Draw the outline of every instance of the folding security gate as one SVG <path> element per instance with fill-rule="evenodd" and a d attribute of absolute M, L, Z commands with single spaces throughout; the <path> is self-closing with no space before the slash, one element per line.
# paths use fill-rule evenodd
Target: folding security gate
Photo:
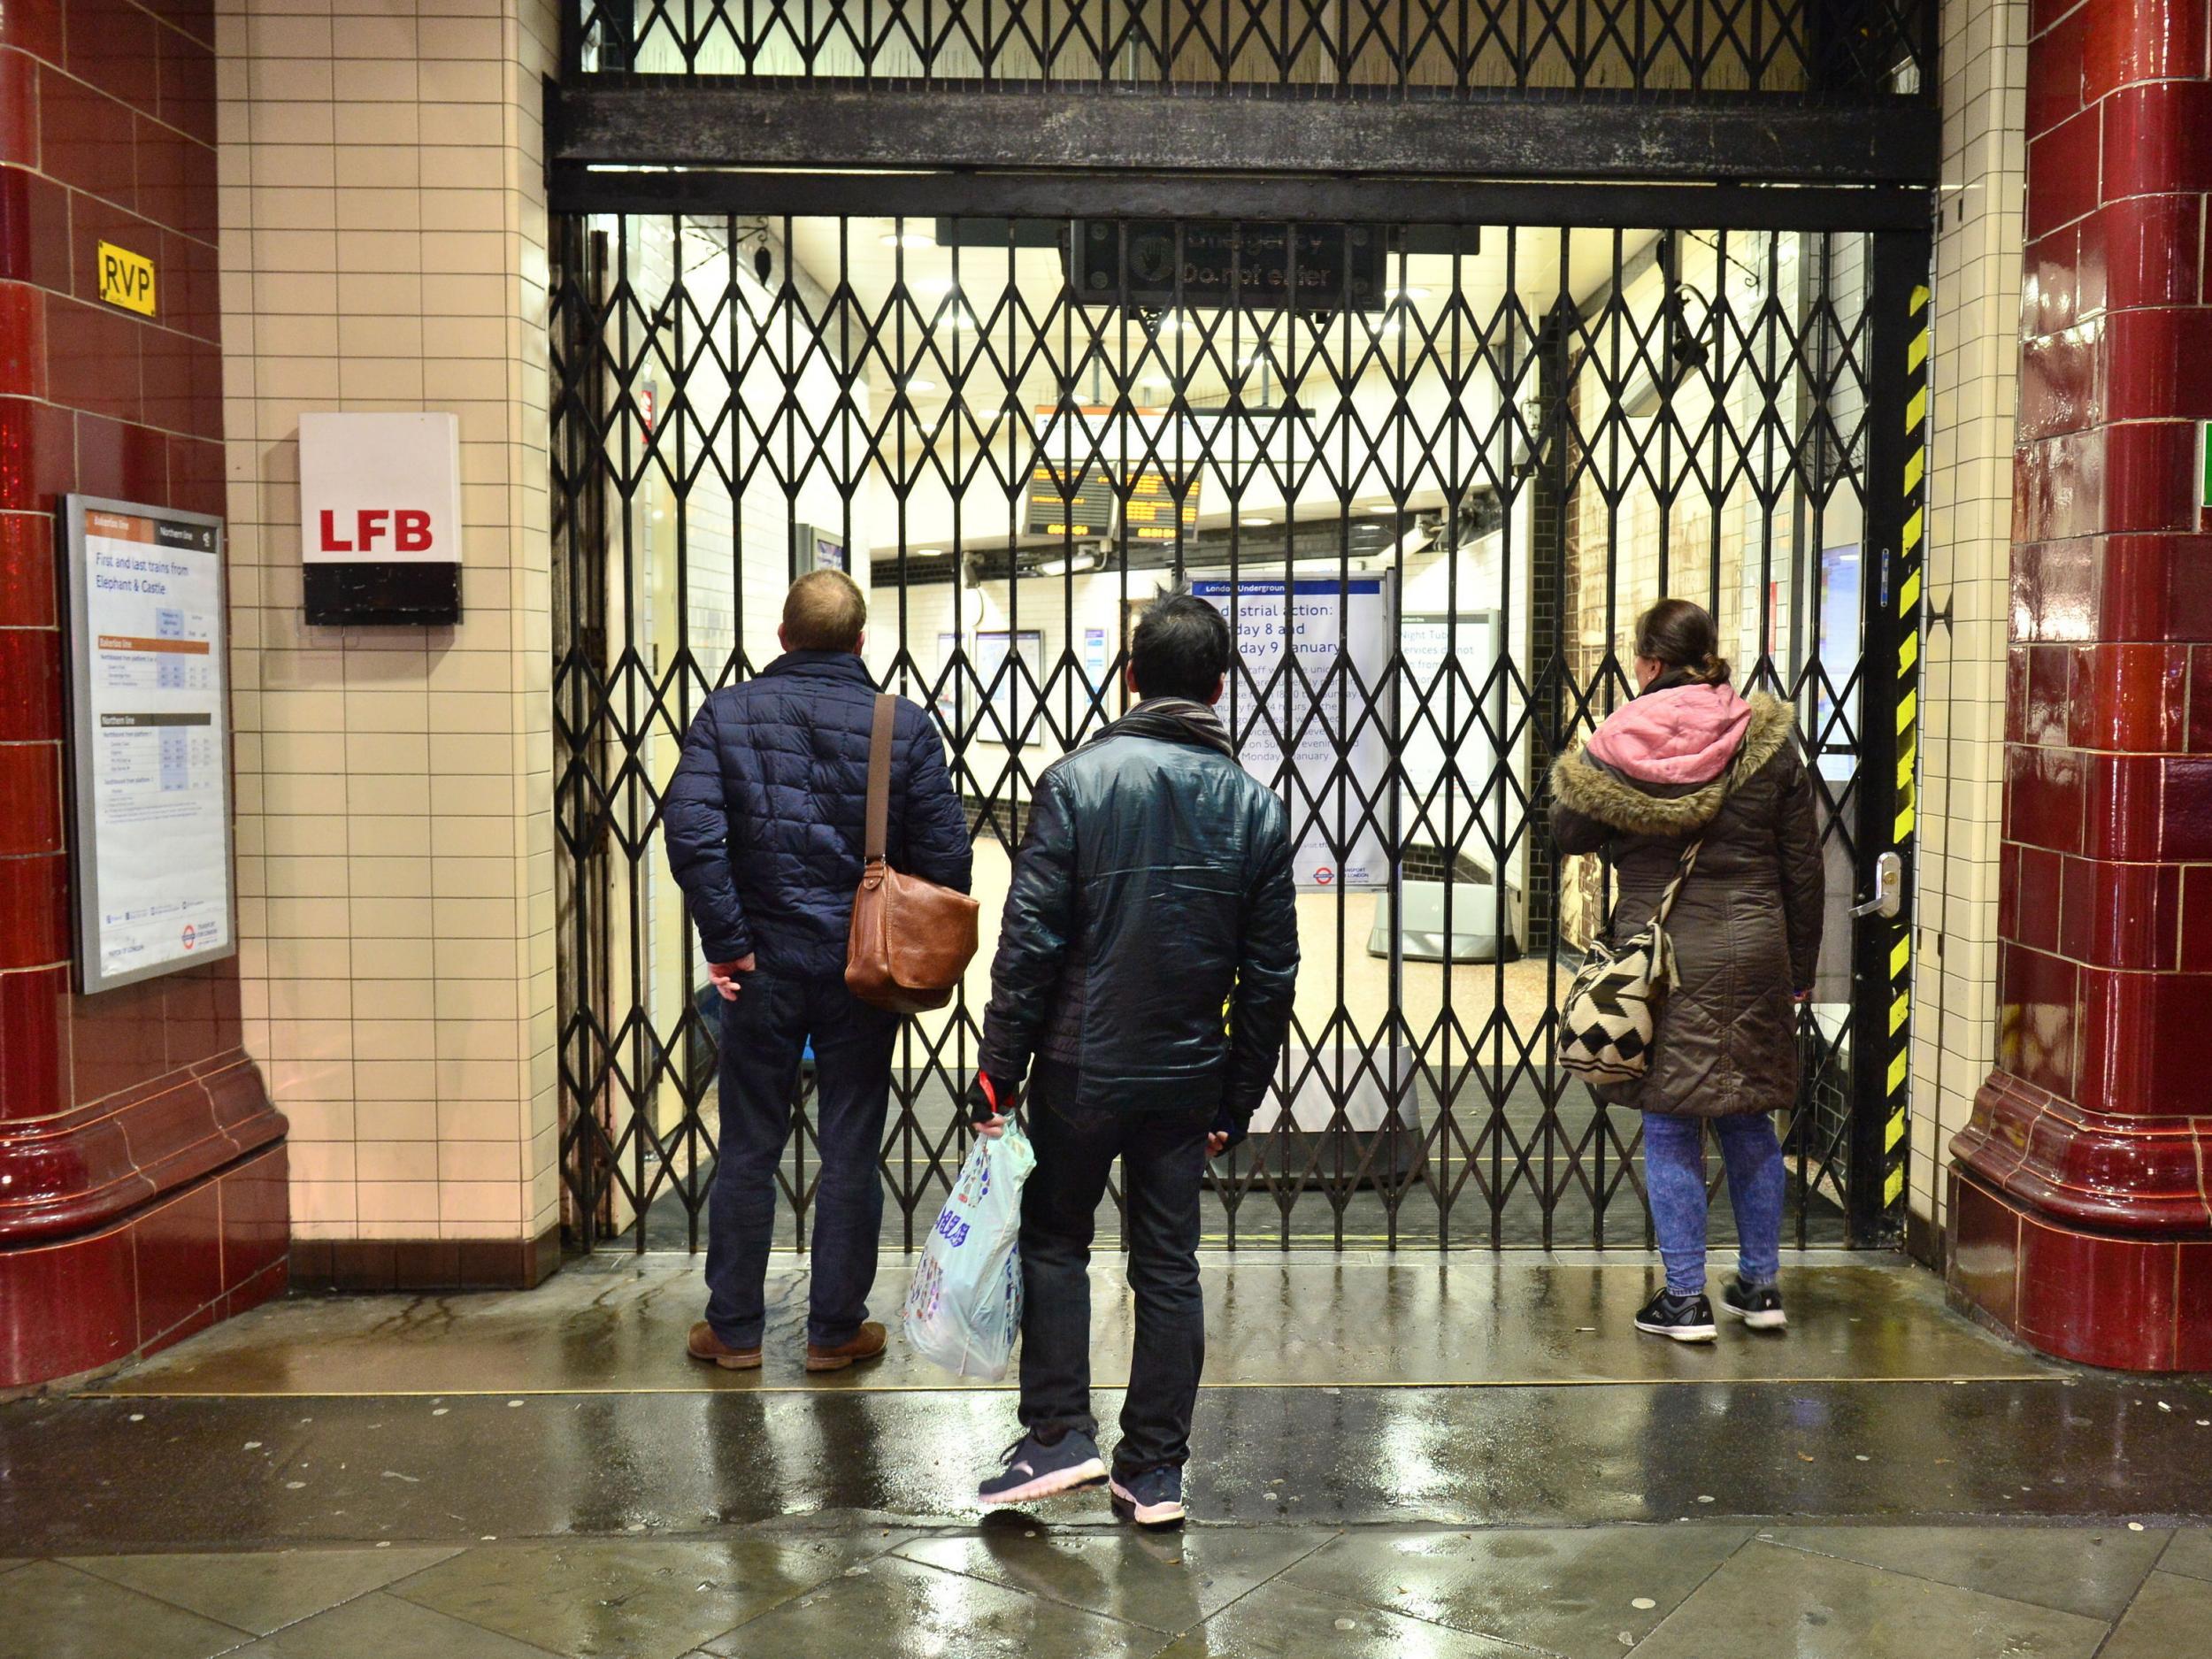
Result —
<path fill-rule="evenodd" d="M 1209 220 L 1195 192 L 1187 219 L 572 215 L 558 219 L 554 329 L 555 641 L 563 1156 L 569 1227 L 580 1243 L 698 1248 L 716 1141 L 712 1001 L 661 842 L 660 793 L 702 699 L 772 659 L 781 591 L 797 570 L 839 564 L 871 590 L 866 660 L 883 682 L 934 710 L 974 830 L 986 947 L 954 1007 L 907 1026 L 882 1155 L 892 1240 L 917 1242 L 966 1148 L 954 1102 L 972 1071 L 998 904 L 1038 774 L 1120 711 L 1128 628 L 1159 591 L 1187 582 L 1232 614 L 1243 655 L 1224 704 L 1245 764 L 1283 794 L 1298 838 L 1303 964 L 1289 1047 L 1249 1143 L 1214 1168 L 1209 1241 L 1236 1246 L 1643 1245 L 1649 1238 L 1636 1116 L 1602 1108 L 1551 1056 L 1557 1001 L 1611 899 L 1601 864 L 1558 855 L 1545 829 L 1550 759 L 1628 695 L 1632 619 L 1663 594 L 1710 607 L 1739 680 L 1793 701 L 1823 808 L 1831 912 L 1819 991 L 1802 1016 L 1803 1091 L 1784 1126 L 1797 1243 L 1877 1240 L 1901 1213 L 1907 933 L 1902 918 L 1847 916 L 1879 853 L 1909 849 L 1927 243 L 1910 233 L 1708 227 Z M 803 1085 L 783 1177 L 787 1238 L 803 1245 L 816 1164 Z"/>

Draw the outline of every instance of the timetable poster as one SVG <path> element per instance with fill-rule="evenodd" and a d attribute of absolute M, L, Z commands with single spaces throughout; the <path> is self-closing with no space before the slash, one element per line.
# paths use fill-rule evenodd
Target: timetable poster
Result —
<path fill-rule="evenodd" d="M 235 950 L 230 825 L 224 594 L 219 520 L 201 515 L 72 495 L 69 503 L 75 798 L 73 820 L 80 968 L 84 990 L 97 992 L 232 954 Z"/>

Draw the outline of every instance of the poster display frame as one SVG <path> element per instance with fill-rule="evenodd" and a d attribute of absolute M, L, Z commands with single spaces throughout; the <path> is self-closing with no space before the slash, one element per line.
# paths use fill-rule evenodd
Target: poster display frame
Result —
<path fill-rule="evenodd" d="M 71 880 L 73 887 L 73 945 L 77 987 L 83 995 L 94 995 L 233 957 L 238 950 L 238 895 L 228 646 L 228 603 L 226 522 L 223 518 L 161 505 L 70 493 L 56 519 L 62 555 L 61 611 L 68 641 L 65 664 L 70 724 L 66 816 Z M 99 880 L 100 854 L 104 833 L 96 810 L 97 786 L 93 684 L 93 622 L 86 518 L 93 512 L 154 518 L 212 532 L 216 593 L 208 652 L 214 681 L 209 696 L 219 718 L 220 757 L 218 776 L 223 846 L 223 938 L 217 945 L 118 973 L 104 972 Z"/>

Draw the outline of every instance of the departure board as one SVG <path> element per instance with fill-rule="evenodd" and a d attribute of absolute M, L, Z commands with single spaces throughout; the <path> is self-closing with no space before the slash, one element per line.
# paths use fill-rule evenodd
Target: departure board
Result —
<path fill-rule="evenodd" d="M 1072 468 L 1060 469 L 1048 464 L 1037 466 L 1033 472 L 1028 497 L 1025 534 L 1081 537 L 1105 536 L 1112 527 L 1116 495 L 1111 480 L 1101 469 L 1089 469 L 1078 475 Z"/>
<path fill-rule="evenodd" d="M 1183 483 L 1179 513 L 1181 533 L 1187 536 L 1195 533 L 1199 513 L 1199 484 L 1195 475 L 1186 481 L 1172 480 L 1161 470 L 1140 471 L 1130 481 L 1126 513 L 1127 527 L 1132 539 L 1141 541 L 1173 541 L 1179 535 L 1177 484 Z"/>

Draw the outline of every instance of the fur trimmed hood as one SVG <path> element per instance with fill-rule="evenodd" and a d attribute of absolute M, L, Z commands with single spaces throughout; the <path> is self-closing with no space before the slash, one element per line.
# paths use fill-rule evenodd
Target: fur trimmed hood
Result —
<path fill-rule="evenodd" d="M 1699 787 L 1679 793 L 1655 794 L 1589 757 L 1580 742 L 1559 757 L 1551 772 L 1555 798 L 1571 810 L 1624 833 L 1681 838 L 1700 830 L 1718 814 L 1729 788 L 1730 772 Z M 1751 715 L 1743 741 L 1740 777 L 1748 778 L 1770 761 L 1790 738 L 1794 718 L 1791 706 L 1766 693 L 1755 693 L 1747 701 Z"/>

